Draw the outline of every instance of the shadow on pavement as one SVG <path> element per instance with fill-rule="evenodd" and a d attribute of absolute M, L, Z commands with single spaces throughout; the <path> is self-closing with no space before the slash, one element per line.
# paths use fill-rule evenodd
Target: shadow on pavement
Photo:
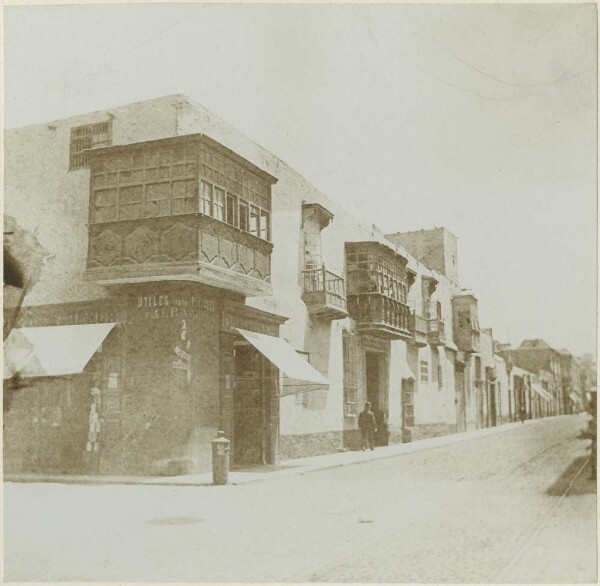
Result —
<path fill-rule="evenodd" d="M 572 485 L 569 491 L 568 495 L 596 494 L 597 490 L 597 484 L 596 479 L 591 477 L 591 468 L 589 462 L 589 456 L 582 456 L 577 458 L 566 468 L 555 482 L 546 490 L 546 495 L 561 497 L 567 489 L 582 466 L 587 461 L 586 465 Z"/>

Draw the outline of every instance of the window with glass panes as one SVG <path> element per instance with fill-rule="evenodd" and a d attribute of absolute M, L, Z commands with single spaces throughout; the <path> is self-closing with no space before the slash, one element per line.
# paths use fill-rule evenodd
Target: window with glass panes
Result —
<path fill-rule="evenodd" d="M 240 199 L 239 206 L 239 223 L 238 227 L 244 231 L 249 231 L 249 208 L 247 203 L 241 200 Z"/>
<path fill-rule="evenodd" d="M 211 217 L 213 213 L 213 186 L 206 181 L 202 180 L 200 183 L 200 212 Z"/>
<path fill-rule="evenodd" d="M 320 234 L 304 234 L 304 270 L 311 270 L 321 268 L 322 264 L 322 246 L 321 235 Z"/>
<path fill-rule="evenodd" d="M 264 240 L 271 240 L 270 207 L 270 186 L 222 155 L 207 148 L 200 148 L 201 213 L 227 223 Z"/>
<path fill-rule="evenodd" d="M 226 222 L 233 226 L 237 226 L 238 222 L 238 201 L 236 196 L 228 193 L 227 195 L 226 214 Z"/>
<path fill-rule="evenodd" d="M 253 205 L 250 205 L 249 226 L 249 232 L 257 237 L 259 234 L 259 229 L 260 209 Z"/>
<path fill-rule="evenodd" d="M 348 252 L 347 257 L 348 294 L 379 293 L 403 303 L 407 302 L 408 287 L 405 280 L 405 273 L 391 260 L 374 252 Z"/>
<path fill-rule="evenodd" d="M 213 191 L 213 217 L 218 220 L 223 221 L 225 220 L 225 192 L 222 188 L 215 187 Z"/>

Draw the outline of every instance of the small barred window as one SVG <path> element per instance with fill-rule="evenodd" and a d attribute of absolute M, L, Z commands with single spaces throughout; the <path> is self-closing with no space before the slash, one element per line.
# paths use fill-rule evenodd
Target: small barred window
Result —
<path fill-rule="evenodd" d="M 111 142 L 111 129 L 109 121 L 104 123 L 92 124 L 76 127 L 71 129 L 70 151 L 70 162 L 69 167 L 71 170 L 89 167 L 89 156 L 86 149 L 110 146 Z"/>

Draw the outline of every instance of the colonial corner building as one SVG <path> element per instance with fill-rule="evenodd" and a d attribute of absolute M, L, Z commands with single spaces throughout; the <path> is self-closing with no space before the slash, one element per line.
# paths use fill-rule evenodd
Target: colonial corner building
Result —
<path fill-rule="evenodd" d="M 495 342 L 491 331 L 479 327 L 477 296 L 458 284 L 457 239 L 444 228 L 386 235 L 323 195 L 289 166 L 184 96 L 173 96 L 6 132 L 5 211 L 22 231 L 34 235 L 44 252 L 41 274 L 28 293 L 4 348 L 5 385 L 17 385 L 5 414 L 5 473 L 180 474 L 209 470 L 211 441 L 221 429 L 232 442 L 232 465 L 243 466 L 360 447 L 357 417 L 366 400 L 371 402 L 378 423 L 377 444 L 382 445 L 573 411 L 583 405 L 584 387 L 576 357 L 531 340 L 515 350 Z"/>

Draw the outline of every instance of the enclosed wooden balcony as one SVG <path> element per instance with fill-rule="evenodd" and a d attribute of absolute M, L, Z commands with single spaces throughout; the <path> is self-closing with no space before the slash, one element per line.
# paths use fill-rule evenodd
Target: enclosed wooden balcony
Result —
<path fill-rule="evenodd" d="M 348 315 L 347 308 L 344 279 L 330 271 L 326 270 L 324 266 L 322 267 L 303 271 L 303 289 L 302 298 L 308 309 L 310 315 L 314 317 L 328 320 L 341 319 Z"/>
<path fill-rule="evenodd" d="M 356 295 L 348 295 L 348 303 L 349 311 L 356 323 L 357 331 L 368 333 L 391 339 L 397 339 L 412 340 L 412 333 L 410 326 L 411 311 L 408 305 L 379 293 L 364 293 Z"/>
<path fill-rule="evenodd" d="M 346 266 L 348 281 L 348 308 L 350 316 L 355 320 L 357 330 L 387 338 L 411 340 L 413 335 L 410 326 L 411 311 L 407 303 L 408 290 L 414 282 L 416 273 L 407 267 L 408 260 L 388 245 L 377 241 L 363 241 L 361 242 L 346 242 Z"/>
<path fill-rule="evenodd" d="M 480 343 L 479 341 L 480 337 L 479 330 L 475 330 L 471 332 L 470 341 L 465 351 L 476 353 L 480 351 Z"/>
<path fill-rule="evenodd" d="M 478 316 L 478 304 L 477 299 L 473 293 L 466 291 L 458 295 L 455 295 L 452 300 L 453 310 L 453 331 L 454 341 L 459 350 L 466 353 L 478 353 L 480 349 L 479 337 L 480 339 L 480 330 Z"/>
<path fill-rule="evenodd" d="M 412 332 L 412 337 L 411 342 L 414 346 L 423 347 L 428 343 L 428 322 L 424 317 L 414 312 L 411 312 L 409 323 L 409 328 Z"/>
<path fill-rule="evenodd" d="M 446 344 L 445 324 L 443 320 L 438 318 L 428 319 L 428 325 L 427 340 L 430 345 L 435 346 L 441 346 Z"/>
<path fill-rule="evenodd" d="M 468 329 L 465 331 L 461 331 L 461 329 L 457 328 L 455 323 L 454 340 L 456 345 L 460 352 L 468 354 L 480 352 L 480 346 L 479 339 L 480 335 L 478 330 L 472 329 Z"/>
<path fill-rule="evenodd" d="M 271 277 L 271 187 L 276 179 L 233 152 L 203 135 L 190 135 L 152 141 L 91 150 L 89 156 L 91 177 L 88 233 L 89 239 L 86 278 L 102 284 L 119 284 L 172 280 L 197 282 L 249 296 L 272 294 Z"/>

